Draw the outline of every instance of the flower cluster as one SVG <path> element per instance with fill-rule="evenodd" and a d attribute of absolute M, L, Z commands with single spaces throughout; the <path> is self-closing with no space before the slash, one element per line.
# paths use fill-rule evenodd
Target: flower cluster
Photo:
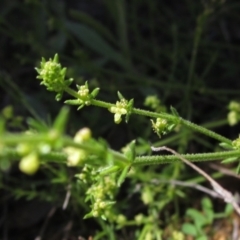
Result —
<path fill-rule="evenodd" d="M 118 93 L 118 97 L 120 101 L 117 101 L 115 105 L 109 108 L 109 111 L 112 113 L 114 113 L 114 121 L 117 125 L 118 124 L 122 121 L 122 115 L 126 115 L 125 120 L 127 123 L 131 114 L 132 113 L 134 100 L 132 99 L 128 101 L 128 99 L 127 101 L 119 91 Z"/>
<path fill-rule="evenodd" d="M 45 85 L 49 91 L 54 91 L 58 93 L 57 97 L 58 101 L 61 97 L 64 90 L 72 83 L 73 79 L 70 79 L 66 80 L 65 77 L 67 68 L 62 68 L 61 64 L 59 62 L 58 56 L 56 53 L 53 59 L 50 58 L 47 62 L 44 58 L 43 58 L 40 64 L 40 68 L 35 68 L 39 75 L 38 74 L 37 78 L 42 80 L 41 85 Z"/>
<path fill-rule="evenodd" d="M 158 118 L 157 118 L 155 123 L 152 119 L 151 121 L 152 123 L 153 131 L 160 137 L 162 136 L 160 135 L 164 135 L 166 134 L 170 131 L 175 127 L 175 124 L 169 123 L 166 119 Z"/>
<path fill-rule="evenodd" d="M 127 100 L 123 99 L 119 100 L 121 101 L 117 101 L 115 106 L 113 106 L 108 110 L 112 113 L 114 113 L 114 121 L 117 125 L 118 124 L 122 121 L 122 115 L 126 115 L 127 113 L 127 108 L 128 104 Z"/>
<path fill-rule="evenodd" d="M 117 187 L 117 186 L 114 179 L 110 176 L 107 176 L 103 177 L 93 185 L 90 187 L 86 193 L 87 196 L 91 194 L 92 202 L 92 211 L 90 212 L 90 216 L 97 217 L 101 216 L 104 219 L 106 219 L 106 213 L 110 206 L 111 207 L 114 203 L 115 205 L 115 201 L 113 201 L 114 197 L 114 191 Z"/>
<path fill-rule="evenodd" d="M 70 99 L 65 101 L 65 103 L 72 105 L 79 105 L 78 110 L 82 108 L 86 105 L 89 106 L 91 103 L 92 99 L 95 99 L 98 94 L 100 89 L 99 88 L 95 88 L 90 94 L 90 91 L 88 86 L 88 82 L 86 80 L 85 85 L 80 85 L 82 86 L 77 85 L 78 92 L 77 93 L 77 99 Z"/>
<path fill-rule="evenodd" d="M 95 217 L 100 217 L 105 220 L 108 214 L 108 209 L 116 202 L 114 201 L 113 201 L 117 187 L 117 185 L 115 179 L 115 174 L 104 176 L 99 175 L 97 170 L 96 172 L 92 166 L 86 165 L 85 165 L 81 173 L 76 175 L 77 178 L 82 182 L 86 184 L 91 184 L 86 193 L 86 202 L 91 201 L 91 211 L 87 214 L 86 214 L 84 218 Z"/>

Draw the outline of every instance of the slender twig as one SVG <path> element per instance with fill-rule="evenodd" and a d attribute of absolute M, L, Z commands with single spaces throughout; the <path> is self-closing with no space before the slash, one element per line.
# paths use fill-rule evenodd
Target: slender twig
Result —
<path fill-rule="evenodd" d="M 215 198 L 219 197 L 218 196 L 218 194 L 214 191 L 207 188 L 198 184 L 189 182 L 185 182 L 177 180 L 161 180 L 163 179 L 159 180 L 155 179 L 151 181 L 155 184 L 164 183 L 169 183 L 173 185 L 177 185 L 180 186 L 193 188 L 203 192 Z"/>
<path fill-rule="evenodd" d="M 152 151 L 165 151 L 163 150 L 170 152 L 175 155 L 186 164 L 195 170 L 209 181 L 214 190 L 217 194 L 219 198 L 223 199 L 226 203 L 230 203 L 239 215 L 240 215 L 240 207 L 239 207 L 237 202 L 233 195 L 228 191 L 225 189 L 220 185 L 212 178 L 205 172 L 194 164 L 189 161 L 186 159 L 184 157 L 174 150 L 165 146 L 161 146 L 163 147 L 151 147 Z"/>
<path fill-rule="evenodd" d="M 47 216 L 40 230 L 40 232 L 36 238 L 33 240 L 40 240 L 44 239 L 43 236 L 50 220 L 52 218 L 56 211 L 56 207 L 52 207 Z"/>
<path fill-rule="evenodd" d="M 237 219 L 235 217 L 233 220 L 233 225 L 232 236 L 232 240 L 239 240 L 239 224 Z"/>
<path fill-rule="evenodd" d="M 226 175 L 234 177 L 240 179 L 240 176 L 232 171 L 228 169 L 218 165 L 214 164 L 210 164 L 210 167 Z"/>
<path fill-rule="evenodd" d="M 71 196 L 71 189 L 72 187 L 70 183 L 67 187 L 67 191 L 66 195 L 62 208 L 64 211 L 67 207 Z"/>

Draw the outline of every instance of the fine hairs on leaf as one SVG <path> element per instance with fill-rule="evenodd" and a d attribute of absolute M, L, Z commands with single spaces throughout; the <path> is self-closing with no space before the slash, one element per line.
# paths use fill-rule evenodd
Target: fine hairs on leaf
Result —
<path fill-rule="evenodd" d="M 179 159 L 192 168 L 208 180 L 213 188 L 213 189 L 217 194 L 219 198 L 223 199 L 226 203 L 230 203 L 239 215 L 240 215 L 240 207 L 239 207 L 237 202 L 233 195 L 228 191 L 225 189 L 220 185 L 211 177 L 205 172 L 194 164 L 189 161 L 180 154 L 174 150 L 165 146 L 159 147 L 155 147 L 151 146 L 152 151 L 156 151 L 154 152 L 161 151 L 167 151 L 178 157 Z"/>

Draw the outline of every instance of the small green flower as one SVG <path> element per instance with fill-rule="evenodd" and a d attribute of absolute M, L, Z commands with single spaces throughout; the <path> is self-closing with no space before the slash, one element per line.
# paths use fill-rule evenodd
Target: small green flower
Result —
<path fill-rule="evenodd" d="M 155 123 L 152 119 L 151 121 L 152 123 L 153 131 L 160 137 L 162 135 L 166 134 L 168 129 L 169 123 L 168 124 L 167 120 L 159 118 L 157 118 Z"/>
<path fill-rule="evenodd" d="M 117 125 L 118 124 L 122 121 L 122 115 L 126 115 L 127 114 L 127 110 L 128 104 L 127 100 L 123 99 L 119 100 L 121 101 L 117 101 L 115 106 L 110 107 L 109 111 L 112 113 L 114 113 L 114 121 Z"/>
<path fill-rule="evenodd" d="M 84 85 L 79 87 L 79 92 L 78 90 L 79 95 L 83 98 L 87 98 L 89 93 L 89 91 L 88 87 L 87 87 Z"/>
<path fill-rule="evenodd" d="M 85 82 L 85 85 L 80 85 L 82 86 L 77 85 L 79 97 L 80 103 L 83 105 L 90 105 L 91 103 L 92 96 L 91 96 L 89 92 L 90 92 L 89 89 L 88 84 L 89 83 Z"/>
<path fill-rule="evenodd" d="M 99 88 L 95 88 L 90 94 L 90 91 L 88 86 L 88 82 L 86 80 L 85 85 L 77 85 L 78 93 L 78 98 L 76 99 L 70 99 L 65 101 L 66 104 L 74 105 L 78 105 L 79 106 L 78 109 L 79 110 L 85 106 L 86 104 L 87 106 L 91 105 L 91 101 L 96 98 L 100 90 Z"/>

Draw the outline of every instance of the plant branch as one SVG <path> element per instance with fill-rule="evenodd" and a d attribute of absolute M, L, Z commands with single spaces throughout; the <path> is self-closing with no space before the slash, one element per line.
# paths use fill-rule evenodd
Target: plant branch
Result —
<path fill-rule="evenodd" d="M 235 150 L 231 151 L 226 151 L 210 153 L 206 153 L 188 154 L 184 154 L 180 155 L 192 162 L 208 161 L 215 160 L 224 159 L 232 157 L 240 157 L 240 151 L 238 150 Z M 142 156 L 136 157 L 134 161 L 133 162 L 133 166 L 144 165 L 150 165 L 161 164 L 172 163 L 178 161 L 179 161 L 179 157 L 175 155 L 163 155 L 159 156 Z"/>

